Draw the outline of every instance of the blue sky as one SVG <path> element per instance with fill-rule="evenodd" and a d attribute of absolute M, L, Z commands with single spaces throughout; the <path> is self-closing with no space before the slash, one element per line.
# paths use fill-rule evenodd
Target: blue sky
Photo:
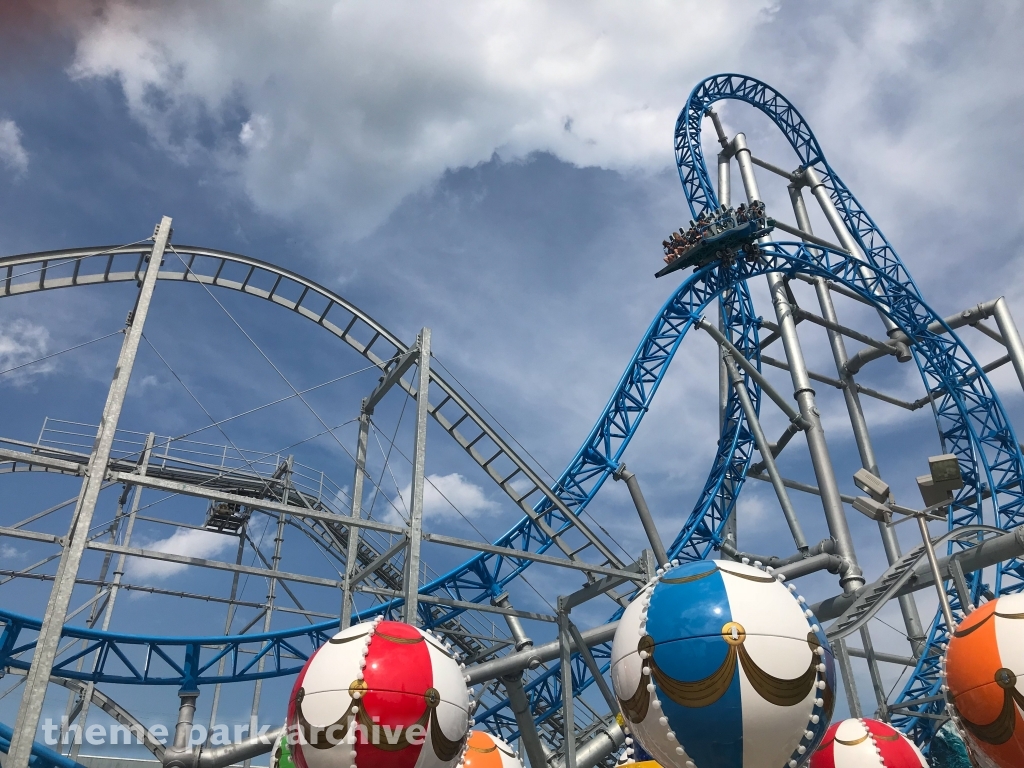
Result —
<path fill-rule="evenodd" d="M 674 285 L 652 279 L 664 235 L 688 219 L 671 152 L 674 118 L 695 82 L 718 71 L 743 71 L 775 85 L 802 109 L 834 166 L 896 246 L 933 307 L 944 315 L 1005 293 L 1017 318 L 1024 318 L 1021 261 L 1022 90 L 1021 9 L 1015 3 L 868 3 L 836 8 L 808 2 L 597 3 L 585 14 L 569 3 L 379 4 L 326 3 L 60 2 L 5 3 L 0 15 L 0 252 L 6 254 L 139 240 L 163 214 L 175 217 L 175 241 L 243 253 L 299 271 L 352 300 L 409 343 L 424 324 L 433 329 L 435 355 L 553 475 L 570 459 L 596 418 L 648 323 Z M 161 285 L 122 424 L 127 429 L 178 435 L 207 425 L 208 419 L 180 382 L 219 420 L 291 392 L 203 290 Z M 703 483 L 717 434 L 717 374 L 708 338 L 688 338 L 628 456 L 666 537 L 671 538 Z M 377 377 L 355 354 L 285 312 L 234 295 L 220 299 L 297 387 L 353 374 L 310 398 L 330 426 L 351 421 Z M 118 348 L 115 337 L 1 379 L 5 436 L 34 441 L 46 416 L 95 425 Z M 0 367 L 5 368 L 116 331 L 131 305 L 132 288 L 114 286 L 6 300 L 0 310 Z M 459 536 L 495 538 L 517 518 L 510 504 L 440 431 L 431 437 L 428 467 L 466 516 L 437 503 L 434 524 Z M 931 416 L 868 404 L 883 471 L 905 501 L 937 442 Z M 321 431 L 316 417 L 294 401 L 195 438 L 272 453 Z M 177 598 L 134 596 L 121 602 L 113 625 L 176 632 L 223 629 L 223 608 L 190 604 L 184 627 Z M 781 516 L 767 488 L 749 487 L 741 504 L 741 546 L 787 553 Z M 75 494 L 70 480 L 12 477 L 0 519 L 6 525 Z M 294 448 L 298 460 L 350 486 L 354 425 Z M 625 490 L 611 483 L 591 508 L 594 517 L 629 554 L 643 545 Z M 755 153 L 787 168 L 797 164 L 760 115 L 729 106 L 722 111 L 729 131 L 745 130 Z M 826 430 L 845 491 L 857 462 L 838 392 L 819 392 Z M 139 540 L 230 559 L 234 552 L 223 543 L 154 525 L 139 528 Z M 916 398 L 921 386 L 916 372 L 885 359 L 864 374 L 865 383 Z M 883 562 L 873 523 L 851 521 L 864 570 L 878 574 Z M 46 583 L 0 586 L 4 605 L 38 615 Z M 202 585 L 203 574 L 164 571 L 135 574 L 151 583 L 183 590 Z M 1011 414 L 1021 414 L 1022 393 L 1010 369 L 992 376 Z M 823 334 L 804 333 L 811 366 L 828 374 L 832 366 Z M 300 547 L 284 553 L 282 568 L 330 574 Z M 35 561 L 32 545 L 5 541 L 0 560 L 23 567 Z M 796 500 L 810 539 L 826 535 L 819 506 Z M 172 691 L 150 700 L 129 691 L 117 694 L 166 719 Z M 197 522 L 201 507 L 172 499 L 160 505 L 169 519 Z M 392 435 L 402 406 L 396 398 L 378 414 L 382 434 Z M 783 455 L 784 472 L 809 477 L 804 449 Z M 265 695 L 265 718 L 283 716 L 284 683 Z M 538 569 L 534 585 L 552 601 L 560 585 Z M 902 653 L 900 637 L 880 626 L 875 644 Z M 782 209 L 784 191 L 761 176 L 769 206 Z M 545 611 L 543 598 L 523 586 L 517 604 Z M 984 361 L 997 355 L 976 333 L 965 337 Z M 408 469 L 380 481 L 396 501 Z M 828 596 L 835 582 L 821 577 L 807 585 L 808 595 Z M 872 328 L 870 315 L 840 304 L 843 317 Z M 584 626 L 604 620 L 607 604 L 580 613 Z M 12 722 L 17 693 L 0 701 L 0 720 Z M 309 594 L 318 611 L 337 610 L 332 597 Z M 58 532 L 69 521 L 54 514 L 40 529 Z M 781 416 L 767 414 L 766 431 L 781 432 Z M 263 600 L 265 587 L 249 585 L 246 599 Z M 455 555 L 437 553 L 436 568 L 451 564 Z M 401 514 L 381 501 L 380 516 Z M 758 312 L 770 310 L 758 288 Z M 285 614 L 274 627 L 300 621 Z"/>

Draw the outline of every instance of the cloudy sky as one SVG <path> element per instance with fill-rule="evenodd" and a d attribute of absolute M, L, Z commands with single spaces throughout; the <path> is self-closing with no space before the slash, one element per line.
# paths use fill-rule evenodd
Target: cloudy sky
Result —
<path fill-rule="evenodd" d="M 1017 318 L 1024 318 L 1021 258 L 1024 91 L 1020 4 L 942 2 L 831 4 L 763 1 L 590 3 L 540 2 L 415 3 L 153 2 L 15 0 L 0 7 L 0 254 L 137 241 L 164 215 L 174 216 L 176 241 L 243 253 L 297 270 L 353 301 L 410 343 L 421 326 L 432 327 L 435 356 L 553 474 L 558 474 L 590 429 L 648 323 L 676 283 L 653 280 L 663 236 L 688 218 L 672 154 L 672 128 L 690 89 L 707 75 L 730 70 L 755 75 L 785 92 L 809 120 L 833 165 L 893 242 L 935 310 L 944 315 L 1005 293 Z M 160 287 L 123 424 L 128 429 L 178 435 L 286 395 L 288 388 L 204 292 Z M 703 482 L 717 435 L 717 373 L 707 338 L 688 339 L 626 460 L 639 476 L 666 538 L 672 539 Z M 296 386 L 353 375 L 314 401 L 340 436 L 307 444 L 303 462 L 334 477 L 342 499 L 351 480 L 352 417 L 377 376 L 356 357 L 282 312 L 227 296 L 226 306 Z M 96 424 L 118 344 L 110 338 L 0 377 L 6 436 L 35 441 L 46 417 Z M 132 298 L 130 289 L 103 288 L 6 301 L 0 309 L 0 371 L 120 329 Z M 438 528 L 494 539 L 516 519 L 505 498 L 440 435 L 431 439 L 429 514 Z M 906 500 L 937 442 L 929 415 L 868 403 L 883 471 Z M 202 433 L 201 439 L 273 453 L 319 432 L 320 422 L 292 401 L 270 415 Z M 775 500 L 764 488 L 750 487 L 741 504 L 741 545 L 786 554 L 788 546 Z M 624 489 L 611 484 L 594 505 L 593 517 L 630 554 L 644 546 Z M 797 163 L 761 115 L 729 105 L 721 110 L 729 132 L 745 130 L 755 153 L 788 169 Z M 139 540 L 155 548 L 230 559 L 235 544 L 193 530 L 142 529 Z M 5 525 L 75 494 L 74 487 L 12 480 L 12 501 L 0 514 Z M 857 460 L 838 394 L 822 392 L 825 426 L 845 491 Z M 864 380 L 911 399 L 922 394 L 917 372 L 885 359 Z M 884 565 L 872 523 L 852 521 L 859 554 L 870 575 Z M 408 480 L 401 469 L 390 479 L 380 519 L 401 518 Z M 1023 397 L 1010 369 L 992 374 L 1009 411 L 1019 416 Z M 827 374 L 831 365 L 824 337 L 807 330 L 804 340 L 811 365 Z M 810 539 L 826 535 L 819 506 L 803 498 L 797 503 Z M 165 585 L 182 575 L 173 568 L 135 564 L 134 577 Z M 35 561 L 27 545 L 13 541 L 0 548 L 0 561 L 23 567 Z M 42 592 L 9 592 L 2 599 L 36 615 Z M 783 464 L 788 474 L 809 478 L 804 449 L 796 445 Z M 138 597 L 132 610 L 156 626 L 171 620 Z M 904 654 L 899 633 L 879 626 L 875 643 Z M 999 355 L 983 337 L 967 335 L 983 361 Z M 400 404 L 381 413 L 381 434 L 397 428 Z M 834 580 L 818 580 L 807 591 L 822 597 L 836 590 Z M 840 306 L 876 335 L 870 314 Z M 785 192 L 761 176 L 769 205 Z M 174 510 L 183 522 L 203 515 L 194 505 Z M 0 720 L 11 721 L 13 695 L 0 703 Z M 765 428 L 774 436 L 785 424 L 769 412 Z M 545 610 L 541 597 L 525 590 L 523 604 Z M 887 685 L 896 685 L 900 668 L 886 668 Z M 757 287 L 759 314 L 771 312 Z M 586 619 L 601 622 L 606 604 Z"/>

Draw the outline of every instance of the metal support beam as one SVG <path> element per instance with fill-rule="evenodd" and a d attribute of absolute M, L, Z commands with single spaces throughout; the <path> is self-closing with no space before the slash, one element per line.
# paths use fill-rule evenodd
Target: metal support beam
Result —
<path fill-rule="evenodd" d="M 109 390 L 95 444 L 91 453 L 82 492 L 58 569 L 59 578 L 55 580 L 46 609 L 11 739 L 6 768 L 28 768 L 32 748 L 53 663 L 94 514 L 100 491 L 104 482 L 114 438 L 165 249 L 171 236 L 171 218 L 163 217 L 154 234 L 154 243 L 134 308 L 129 315 L 125 336 Z"/>
<path fill-rule="evenodd" d="M 913 657 L 901 656 L 877 651 L 873 651 L 874 658 L 879 662 L 888 663 L 911 668 L 915 668 L 917 664 L 917 660 Z M 857 658 L 866 658 L 866 651 L 862 649 L 847 646 L 846 649 L 849 656 Z"/>
<path fill-rule="evenodd" d="M 126 556 L 122 553 L 118 558 L 104 611 L 101 631 L 108 632 L 120 585 L 125 570 Z M 141 500 L 142 488 L 136 486 L 133 493 L 123 540 L 125 546 L 129 545 Z M 138 471 L 140 476 L 146 475 L 155 440 L 155 434 L 150 432 L 146 440 Z M 83 730 L 86 726 L 95 683 L 89 681 L 82 695 L 81 722 Z M 68 756 L 73 760 L 77 760 L 81 745 L 81 741 L 75 740 Z M 98 652 L 94 663 L 99 661 Z"/>
<path fill-rule="evenodd" d="M 408 370 L 418 359 L 420 355 L 419 347 L 414 346 L 401 356 L 391 368 L 381 378 L 378 385 L 370 395 L 363 400 L 361 411 L 363 415 L 372 416 L 375 407 L 389 390 L 401 379 Z"/>
<path fill-rule="evenodd" d="M 997 300 L 993 300 L 981 303 L 960 312 L 946 317 L 939 321 L 934 321 L 928 325 L 928 330 L 933 333 L 941 334 L 946 332 L 947 327 L 953 330 L 969 325 L 975 325 L 980 321 L 994 314 Z M 856 374 L 866 363 L 884 356 L 890 352 L 873 348 L 862 350 L 851 357 L 846 367 L 851 374 Z M 890 334 L 894 344 L 909 345 L 915 343 L 901 331 Z"/>
<path fill-rule="evenodd" d="M 229 599 L 224 632 L 226 636 L 230 634 L 235 612 L 239 575 L 237 571 L 232 575 L 232 584 Z M 216 721 L 222 684 L 217 683 L 214 688 L 213 699 L 211 707 L 210 722 L 208 733 L 212 734 Z M 241 565 L 244 553 L 245 543 L 244 529 L 239 532 L 239 541 L 236 556 L 236 565 Z M 223 656 L 218 663 L 218 677 L 222 676 L 226 662 L 228 656 Z"/>
<path fill-rule="evenodd" d="M 927 397 L 920 401 L 910 402 L 901 400 L 858 383 L 854 383 L 858 393 L 874 398 L 886 403 L 912 411 L 918 409 L 931 400 L 932 396 Z M 826 384 L 837 389 L 842 389 L 844 385 L 840 380 L 808 370 L 808 376 L 811 380 Z M 789 372 L 790 368 L 788 363 L 763 354 L 760 358 L 762 364 L 769 365 Z"/>
<path fill-rule="evenodd" d="M 814 280 L 814 287 L 827 332 L 862 467 L 877 477 L 881 476 L 854 376 L 847 370 L 848 356 L 843 335 L 849 330 L 840 326 L 828 283 L 820 277 Z M 926 638 L 916 603 L 912 595 L 907 595 L 898 599 L 905 627 L 915 655 L 919 655 L 923 649 Z M 902 555 L 896 532 L 882 521 L 878 526 L 887 561 L 891 567 Z M 811 224 L 800 188 L 790 184 L 789 191 L 796 219 L 801 229 L 811 232 Z M 877 692 L 881 684 L 876 680 L 878 672 L 877 666 L 869 657 L 869 667 L 872 671 L 872 680 Z M 869 638 L 865 640 L 865 650 L 873 647 Z M 885 707 L 884 691 L 878 706 Z M 867 338 L 859 338 L 862 342 L 867 343 Z"/>
<path fill-rule="evenodd" d="M 969 574 L 1008 560 L 1024 555 L 1024 526 L 1019 526 L 1009 531 L 992 537 L 975 546 L 950 556 L 939 558 L 937 563 L 942 581 L 950 577 L 950 560 L 955 558 L 965 574 Z M 809 607 L 822 623 L 839 617 L 856 599 L 857 595 L 842 594 L 831 597 Z M 922 589 L 933 588 L 936 582 L 930 564 L 926 561 L 918 563 L 913 576 L 905 587 L 899 591 L 896 595 L 912 593 Z"/>
<path fill-rule="evenodd" d="M 729 158 L 732 154 L 732 148 L 725 132 L 719 116 L 714 110 L 709 108 L 705 113 L 712 121 L 719 142 L 723 149 L 723 153 Z"/>
<path fill-rule="evenodd" d="M 1007 302 L 1003 296 L 995 301 L 993 312 L 999 331 L 1002 336 L 1019 381 L 1024 389 L 1024 343 L 1013 320 Z"/>
<path fill-rule="evenodd" d="M 532 669 L 547 661 L 551 661 L 559 657 L 562 645 L 557 640 L 545 644 L 533 647 L 476 665 L 467 667 L 468 685 L 475 685 L 529 668 Z M 583 631 L 580 634 L 585 644 L 589 646 L 599 645 L 611 641 L 618 624 L 617 620 L 609 623 Z M 575 650 L 574 644 L 570 650 Z"/>
<path fill-rule="evenodd" d="M 564 756 L 564 768 L 576 768 L 575 720 L 574 713 L 574 701 L 571 656 L 573 646 L 569 625 L 568 615 L 562 606 L 560 597 L 558 609 L 558 640 L 560 648 L 560 663 L 562 695 L 562 711 L 564 730 L 563 752 Z"/>
<path fill-rule="evenodd" d="M 416 410 L 416 421 L 412 468 L 410 515 L 408 534 L 409 540 L 405 563 L 403 619 L 406 623 L 419 625 L 418 598 L 423 509 L 425 460 L 427 421 L 429 410 L 428 394 L 430 378 L 431 335 L 430 328 L 422 328 L 418 340 Z"/>
<path fill-rule="evenodd" d="M 943 581 L 943 574 L 936 557 L 925 515 L 919 514 L 915 515 L 922 538 L 924 547 L 934 584 L 938 595 L 940 607 L 949 633 L 956 629 L 957 623 L 952 613 L 947 593 Z"/>
<path fill-rule="evenodd" d="M 613 475 L 614 480 L 621 480 L 625 482 L 657 561 L 660 566 L 665 566 L 669 561 L 668 555 L 635 475 L 627 469 L 625 463 L 620 463 Z"/>
<path fill-rule="evenodd" d="M 821 495 L 823 510 L 830 535 L 836 540 L 838 555 L 851 563 L 853 567 L 839 580 L 845 590 L 854 590 L 865 583 L 857 562 L 853 542 L 816 403 L 815 394 L 808 377 L 801 346 L 794 323 L 783 277 L 778 273 L 769 273 L 767 277 L 782 335 L 782 339 L 791 368 L 790 372 L 795 396 L 804 420 L 812 425 L 805 432 L 806 439 L 815 476 Z"/>
<path fill-rule="evenodd" d="M 610 711 L 615 714 L 619 709 L 619 705 L 592 654 L 583 639 L 578 629 L 567 615 L 566 620 L 567 626 L 579 652 L 595 681 Z"/>
<path fill-rule="evenodd" d="M 948 570 L 956 589 L 962 611 L 966 615 L 972 612 L 975 608 L 972 600 L 971 591 L 966 581 L 965 575 L 959 561 L 956 557 L 951 557 L 948 562 Z"/>
<path fill-rule="evenodd" d="M 835 332 L 887 353 L 897 354 L 891 343 L 878 340 L 847 327 L 841 325 L 836 321 L 820 317 L 797 306 L 793 306 L 794 316 L 825 328 L 832 332 Z M 828 283 L 824 278 L 816 277 L 816 283 L 824 283 L 827 287 Z"/>
<path fill-rule="evenodd" d="M 376 557 L 373 561 L 351 576 L 348 582 L 349 587 L 353 590 L 356 590 L 356 586 L 369 575 L 380 568 L 399 552 L 406 548 L 408 541 L 408 537 L 402 536 L 385 551 Z"/>
<path fill-rule="evenodd" d="M 263 633 L 270 632 L 278 581 L 275 575 L 278 570 L 280 561 L 284 535 L 285 517 L 284 513 L 278 512 L 277 519 L 277 529 L 274 541 L 274 550 L 271 562 L 269 581 L 263 628 Z M 263 678 L 258 678 L 255 682 L 251 710 L 249 732 L 251 736 L 257 729 L 259 709 L 263 682 Z M 286 463 L 286 482 L 284 499 L 287 504 L 290 491 L 293 457 L 289 456 Z M 266 655 L 262 655 L 258 663 L 258 672 L 262 673 L 265 669 Z M 246 758 L 243 764 L 244 768 L 249 768 L 252 758 Z"/>
<path fill-rule="evenodd" d="M 189 768 L 191 762 L 189 744 L 199 691 L 179 691 L 180 701 L 178 719 L 176 724 L 172 743 L 165 751 L 162 761 L 164 768 Z"/>
<path fill-rule="evenodd" d="M 731 176 L 730 151 L 724 151 L 718 154 L 718 195 L 720 204 L 730 207 L 731 203 Z M 719 399 L 719 433 L 724 430 L 730 384 L 723 357 L 725 351 L 720 346 L 718 351 Z M 734 505 L 723 526 L 722 536 L 725 541 L 736 541 L 738 533 L 737 518 L 737 511 Z M 732 289 L 728 289 L 717 300 L 718 309 L 717 316 L 719 330 L 725 335 L 726 325 L 724 315 L 726 300 Z M 728 143 L 723 131 L 720 137 L 722 144 L 727 147 Z M 720 121 L 716 124 L 720 127 Z"/>
<path fill-rule="evenodd" d="M 758 369 L 715 327 L 702 318 L 694 324 L 709 333 L 722 348 L 731 354 L 733 361 L 747 373 L 761 388 L 768 397 L 773 400 L 791 421 L 797 424 L 802 429 L 807 429 L 809 424 L 801 415 L 764 377 Z"/>
<path fill-rule="evenodd" d="M 613 753 L 621 747 L 625 740 L 625 734 L 623 730 L 618 724 L 614 722 L 607 727 L 598 730 L 597 734 L 575 752 L 575 768 L 594 768 L 599 764 L 609 755 Z M 567 768 L 565 761 L 556 764 L 555 768 Z"/>
<path fill-rule="evenodd" d="M 533 641 L 526 633 L 518 616 L 510 614 L 506 614 L 505 619 L 513 639 L 513 644 L 517 652 L 527 649 L 532 649 L 534 645 Z M 511 609 L 511 605 L 509 601 L 509 597 L 507 593 L 503 593 L 492 599 L 492 604 L 496 606 Z"/>
<path fill-rule="evenodd" d="M 214 491 L 206 487 L 156 478 L 138 476 L 130 473 L 115 472 L 110 475 L 118 481 L 135 483 L 141 486 L 191 496 L 245 504 L 267 511 L 282 512 L 300 517 L 335 522 L 400 535 L 408 533 L 406 528 L 378 522 L 370 519 L 352 520 L 347 516 L 316 511 L 224 492 Z M 523 559 L 601 576 L 621 576 L 643 582 L 637 572 L 596 565 L 580 561 L 493 545 L 436 534 L 426 533 L 421 537 L 425 541 L 480 552 L 486 552 L 513 558 Z M 184 564 L 231 570 L 236 568 L 226 563 L 135 548 L 128 548 L 91 541 L 87 547 L 101 551 L 125 552 L 129 555 L 163 559 Z M 51 534 L 0 526 L 0 535 L 51 543 L 60 543 L 59 538 Z M 320 585 L 341 587 L 342 581 L 303 576 L 299 574 L 284 574 L 278 578 Z M 263 573 L 262 569 L 248 569 L 241 572 Z"/>
<path fill-rule="evenodd" d="M 861 261 L 866 261 L 859 245 L 845 224 L 830 196 L 828 191 L 815 171 L 813 167 L 807 167 L 803 172 L 804 181 L 810 188 L 830 226 L 845 250 Z M 878 314 L 890 337 L 894 339 L 896 334 L 901 334 L 895 323 L 884 313 L 878 310 Z M 911 356 L 904 341 L 896 342 L 897 350 L 897 359 L 901 362 L 906 362 L 910 360 Z"/>
<path fill-rule="evenodd" d="M 875 717 L 881 721 L 888 722 L 889 718 L 886 692 L 881 679 L 873 644 L 867 625 L 859 629 L 863 645 L 864 657 L 867 662 L 870 678 L 877 705 Z"/>
<path fill-rule="evenodd" d="M 840 639 L 833 644 L 833 649 L 842 679 L 851 717 L 860 719 L 864 715 L 857 691 L 849 656 L 844 639 Z"/>
<path fill-rule="evenodd" d="M 846 253 L 847 250 L 827 240 L 818 237 L 803 228 L 797 228 L 791 227 L 780 221 L 775 221 L 775 228 L 779 230 L 795 236 L 809 243 L 822 246 L 840 252 Z"/>
<path fill-rule="evenodd" d="M 751 155 L 750 160 L 752 163 L 769 171 L 791 182 L 795 182 L 799 177 L 796 173 L 790 172 L 761 159 Z"/>
<path fill-rule="evenodd" d="M 522 744 L 531 768 L 544 768 L 547 764 L 547 755 L 537 730 L 533 715 L 530 709 L 529 699 L 523 687 L 522 672 L 503 676 L 501 680 L 508 697 L 510 708 L 519 728 Z"/>
<path fill-rule="evenodd" d="M 357 442 L 352 497 L 351 518 L 360 519 L 364 490 L 365 468 L 370 420 L 370 414 L 367 410 L 368 399 L 363 401 L 359 421 L 359 428 Z M 357 566 L 358 556 L 359 528 L 349 525 L 344 575 L 342 601 L 340 616 L 340 630 L 350 626 L 353 609 L 353 574 Z"/>
<path fill-rule="evenodd" d="M 775 492 L 796 547 L 800 551 L 806 551 L 808 546 L 798 518 L 775 462 L 774 455 L 761 426 L 743 379 L 730 355 L 723 357 L 727 370 L 756 445 L 762 456 L 762 460 Z"/>
<path fill-rule="evenodd" d="M 840 578 L 841 585 L 848 591 L 855 590 L 864 584 L 864 578 L 858 565 L 853 543 L 816 403 L 815 394 L 808 377 L 801 345 L 797 332 L 785 282 L 782 274 L 775 272 L 766 275 L 788 361 L 790 365 L 795 398 L 799 406 L 800 415 L 809 426 L 805 433 L 814 472 L 821 494 L 823 510 L 830 534 L 836 541 L 836 553 L 850 563 L 850 568 Z M 740 132 L 733 141 L 749 204 L 761 200 L 744 135 Z"/>
<path fill-rule="evenodd" d="M 531 768 L 544 768 L 547 764 L 547 755 L 537 729 L 533 714 L 530 708 L 529 699 L 523 687 L 523 673 L 521 669 L 500 677 L 508 697 L 510 706 L 519 728 L 521 740 Z M 517 653 L 533 649 L 533 642 L 527 635 L 518 617 L 506 614 L 505 618 L 514 642 Z M 505 608 L 511 608 L 507 592 L 492 599 L 494 605 Z"/>
<path fill-rule="evenodd" d="M 722 152 L 718 154 L 718 193 L 719 203 L 728 207 L 730 206 L 731 190 L 730 155 L 726 152 Z"/>

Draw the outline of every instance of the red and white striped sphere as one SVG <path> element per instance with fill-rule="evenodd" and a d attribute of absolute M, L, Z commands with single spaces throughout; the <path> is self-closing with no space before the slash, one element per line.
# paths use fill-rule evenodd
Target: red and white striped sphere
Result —
<path fill-rule="evenodd" d="M 464 768 L 523 768 L 523 764 L 520 759 L 518 753 L 505 741 L 484 731 L 471 731 L 461 765 Z"/>
<path fill-rule="evenodd" d="M 296 768 L 451 768 L 461 761 L 470 724 L 469 695 L 463 671 L 438 639 L 407 623 L 378 620 L 353 626 L 338 633 L 312 655 L 296 681 L 290 698 L 287 723 Z"/>
<path fill-rule="evenodd" d="M 825 734 L 821 746 L 812 757 L 808 768 L 928 768 L 924 757 L 913 743 L 889 725 L 875 720 L 862 718 L 852 718 L 832 725 Z"/>

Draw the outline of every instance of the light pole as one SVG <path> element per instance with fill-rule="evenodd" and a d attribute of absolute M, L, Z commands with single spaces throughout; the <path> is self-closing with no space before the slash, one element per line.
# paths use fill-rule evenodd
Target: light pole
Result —
<path fill-rule="evenodd" d="M 930 473 L 916 478 L 926 508 L 918 510 L 901 506 L 894 502 L 888 484 L 863 468 L 853 475 L 854 483 L 870 496 L 856 498 L 852 504 L 855 509 L 869 517 L 891 527 L 910 519 L 917 520 L 923 543 L 935 583 L 941 609 L 949 632 L 952 633 L 956 625 L 927 526 L 928 520 L 945 520 L 947 515 L 937 512 L 949 506 L 953 499 L 953 491 L 963 488 L 963 480 L 957 457 L 951 453 L 928 458 Z M 902 519 L 893 521 L 893 513 L 903 515 Z"/>

